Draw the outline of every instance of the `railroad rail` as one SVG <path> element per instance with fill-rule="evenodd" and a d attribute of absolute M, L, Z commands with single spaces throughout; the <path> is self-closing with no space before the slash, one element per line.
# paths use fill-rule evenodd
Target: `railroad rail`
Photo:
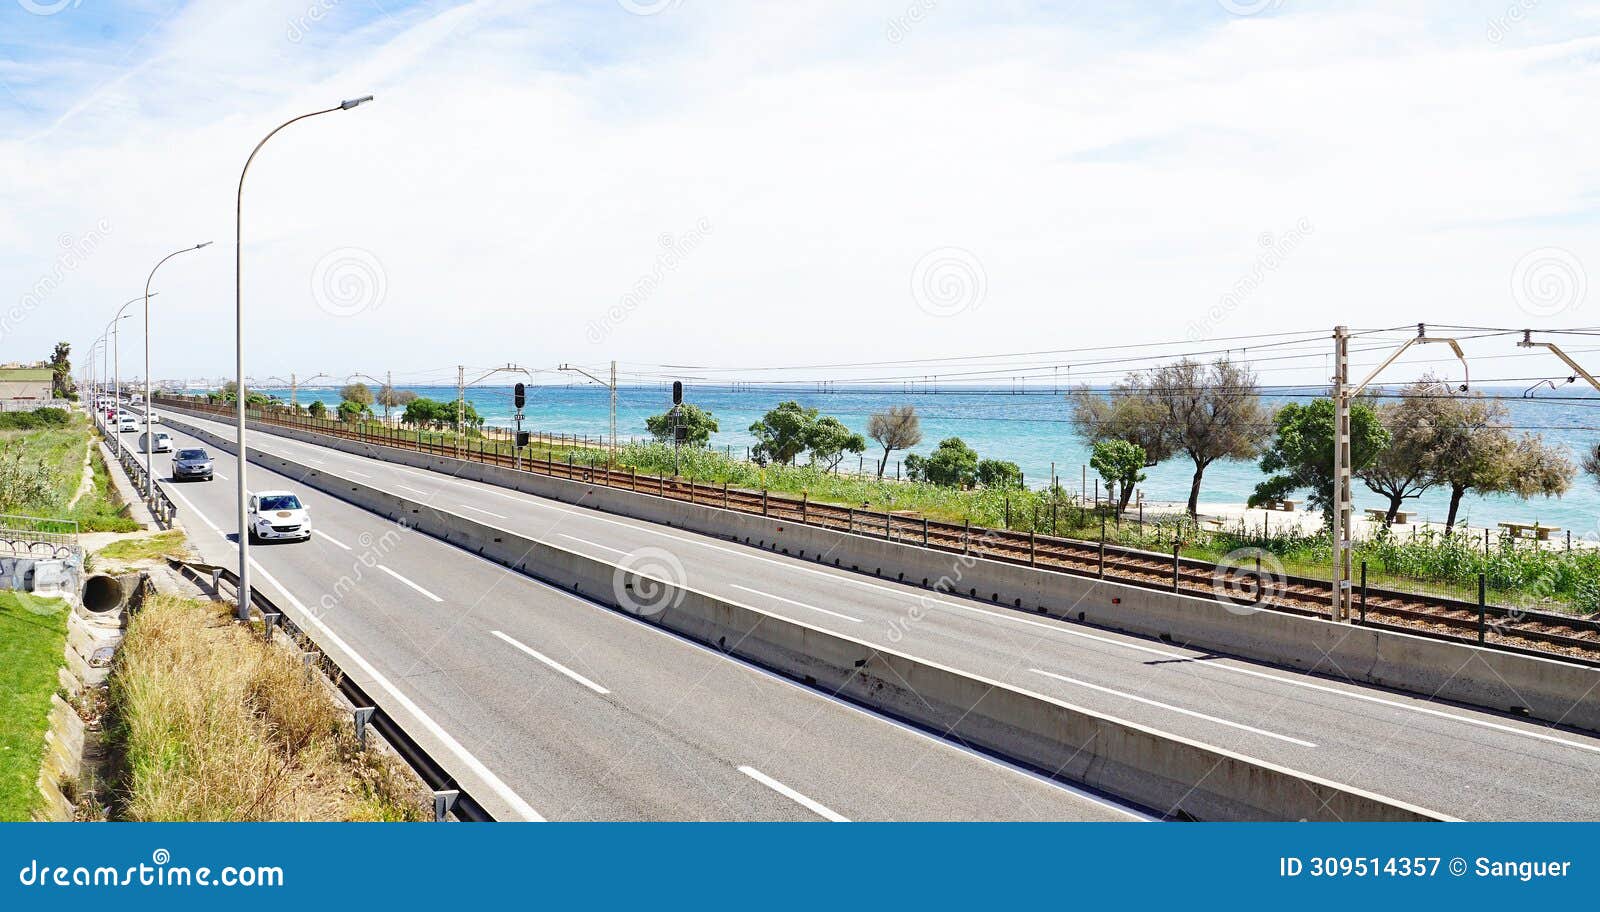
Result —
<path fill-rule="evenodd" d="M 1278 573 L 1253 566 L 1232 566 L 1097 541 L 953 523 L 927 518 L 818 502 L 769 491 L 744 489 L 573 461 L 570 451 L 567 459 L 521 457 L 487 447 L 481 440 L 460 450 L 464 459 L 580 482 L 752 514 L 948 552 L 1219 600 L 1246 607 L 1262 607 L 1309 616 L 1327 616 L 1330 582 Z M 1474 642 L 1496 649 L 1567 659 L 1600 666 L 1600 620 L 1374 587 L 1361 584 L 1357 592 L 1355 624 L 1451 640 Z M 370 429 L 298 415 L 250 410 L 251 420 L 365 443 L 402 448 L 450 458 L 458 457 L 454 440 L 384 428 Z M 235 415 L 231 408 L 183 397 L 161 396 L 169 405 L 226 418 Z M 964 594 L 982 598 L 976 589 Z"/>

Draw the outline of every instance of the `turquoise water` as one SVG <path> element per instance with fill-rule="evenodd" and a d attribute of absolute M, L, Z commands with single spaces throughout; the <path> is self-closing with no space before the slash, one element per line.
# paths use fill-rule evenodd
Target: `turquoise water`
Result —
<path fill-rule="evenodd" d="M 944 437 L 960 436 L 983 456 L 1016 461 L 1033 487 L 1047 484 L 1052 463 L 1067 489 L 1078 490 L 1089 449 L 1073 434 L 1066 400 L 1049 390 L 1015 394 L 1006 389 L 941 392 L 856 389 L 832 392 L 714 387 L 689 388 L 685 399 L 711 411 L 721 424 L 712 444 L 741 456 L 754 441 L 746 428 L 781 399 L 796 399 L 864 434 L 870 413 L 894 404 L 912 404 L 921 415 L 924 441 L 915 451 L 926 454 Z M 1581 474 L 1566 497 L 1527 501 L 1505 496 L 1465 498 L 1462 513 L 1471 524 L 1492 526 L 1498 521 L 1533 521 L 1572 530 L 1575 537 L 1595 533 L 1600 515 L 1600 485 Z M 608 433 L 608 392 L 600 386 L 529 386 L 525 425 L 526 429 L 603 437 Z M 1575 463 L 1600 437 L 1600 395 L 1578 401 L 1520 400 L 1508 402 L 1511 426 L 1538 430 L 1549 441 L 1568 448 Z M 1201 496 L 1202 502 L 1243 503 L 1263 476 L 1254 462 L 1214 463 L 1206 473 Z M 645 438 L 644 418 L 670 408 L 670 389 L 655 386 L 618 389 L 618 438 Z M 1147 500 L 1183 502 L 1187 497 L 1193 464 L 1181 456 L 1149 469 L 1143 487 Z M 510 426 L 513 412 L 510 387 L 478 387 L 467 390 L 467 397 L 490 424 Z M 1447 493 L 1434 490 L 1406 504 L 1427 519 L 1442 521 L 1447 513 Z M 332 409 L 338 402 L 333 389 L 301 389 L 298 396 L 303 404 L 317 398 Z M 413 387 L 419 395 L 441 400 L 455 398 L 455 387 Z M 1386 506 L 1386 502 L 1357 483 L 1357 508 Z M 1483 390 L 1487 395 L 1521 395 L 1519 390 Z M 870 442 L 863 464 L 871 466 L 875 458 Z M 904 454 L 898 452 L 891 458 L 890 475 Z M 288 390 L 262 390 L 286 398 Z"/>

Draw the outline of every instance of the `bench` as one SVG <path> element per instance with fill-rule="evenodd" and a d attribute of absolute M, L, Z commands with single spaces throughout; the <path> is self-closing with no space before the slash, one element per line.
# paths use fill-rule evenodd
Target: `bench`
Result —
<path fill-rule="evenodd" d="M 1552 533 L 1562 531 L 1559 527 L 1543 526 L 1537 523 L 1501 522 L 1497 525 L 1507 532 L 1512 539 L 1519 539 L 1529 537 L 1529 534 L 1538 541 L 1548 541 Z"/>
<path fill-rule="evenodd" d="M 1384 522 L 1387 518 L 1388 513 L 1386 509 L 1376 508 L 1378 509 L 1368 509 L 1365 511 L 1369 520 L 1380 523 Z M 1411 521 L 1412 511 L 1396 511 L 1395 518 L 1395 522 L 1399 524 L 1409 524 Z"/>

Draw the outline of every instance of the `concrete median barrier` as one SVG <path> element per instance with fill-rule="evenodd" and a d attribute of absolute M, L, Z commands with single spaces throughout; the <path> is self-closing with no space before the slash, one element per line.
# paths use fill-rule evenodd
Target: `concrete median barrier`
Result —
<path fill-rule="evenodd" d="M 786 676 L 821 691 L 846 698 L 954 740 L 1173 817 L 1213 820 L 1323 820 L 1410 821 L 1447 819 L 1428 810 L 1070 704 L 1063 701 L 761 611 L 697 589 L 672 575 L 583 555 L 281 457 L 251 451 L 251 461 L 321 491 L 613 609 Z M 232 452 L 233 444 L 199 428 L 182 428 L 221 449 Z"/>
<path fill-rule="evenodd" d="M 257 425 L 261 431 L 409 467 L 432 470 L 573 505 L 679 528 L 807 559 L 825 554 L 829 565 L 1004 606 L 1156 639 L 1178 646 L 1229 655 L 1348 681 L 1600 732 L 1600 668 L 1391 631 L 1339 623 L 1266 609 L 1249 609 L 1204 598 L 934 550 L 897 542 L 501 467 L 271 425 Z"/>

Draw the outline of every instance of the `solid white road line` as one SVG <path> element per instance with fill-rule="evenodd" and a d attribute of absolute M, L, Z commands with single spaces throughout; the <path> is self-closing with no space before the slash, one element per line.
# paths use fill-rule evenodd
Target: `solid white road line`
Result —
<path fill-rule="evenodd" d="M 430 492 L 421 490 L 404 485 L 398 484 L 394 486 L 430 498 L 435 495 Z"/>
<path fill-rule="evenodd" d="M 1279 734 L 1244 724 L 1216 717 L 1120 691 L 1040 669 L 1029 669 L 1035 673 L 1060 681 L 1131 700 L 1144 704 L 1200 719 L 1296 744 L 1301 746 L 1315 748 L 1315 743 Z"/>
<path fill-rule="evenodd" d="M 371 478 L 372 476 L 360 472 L 353 469 L 346 468 L 345 471 L 347 471 L 351 474 L 363 478 Z"/>
<path fill-rule="evenodd" d="M 330 542 L 340 548 L 348 551 L 353 549 L 348 546 L 318 529 L 314 529 L 312 533 Z"/>
<path fill-rule="evenodd" d="M 604 695 L 611 693 L 608 689 L 498 630 L 490 630 L 491 634 L 574 681 L 599 694 Z"/>
<path fill-rule="evenodd" d="M 851 822 L 846 818 L 823 805 L 759 771 L 749 766 L 738 766 L 740 772 L 806 808 L 819 816 L 833 822 Z"/>
<path fill-rule="evenodd" d="M 479 513 L 500 519 L 506 519 L 509 518 L 501 514 L 495 513 L 465 504 L 459 504 L 461 508 L 470 510 Z"/>
<path fill-rule="evenodd" d="M 444 600 L 420 585 L 410 580 L 393 570 L 384 565 L 380 564 L 376 567 L 402 583 L 410 587 L 423 595 L 436 602 L 443 602 Z"/>
<path fill-rule="evenodd" d="M 605 545 L 575 536 L 564 533 L 559 533 L 560 537 L 598 548 L 618 554 L 626 554 L 630 552 Z"/>
<path fill-rule="evenodd" d="M 807 604 L 790 599 L 740 585 L 734 584 L 732 588 L 799 607 L 829 615 L 849 622 L 860 623 L 861 619 Z"/>
<path fill-rule="evenodd" d="M 298 624 L 314 626 L 326 639 L 327 643 L 339 649 L 402 708 L 421 722 L 424 727 L 525 820 L 539 822 L 546 820 L 525 801 L 384 676 L 329 628 L 274 577 L 253 558 L 250 562 L 253 569 L 266 581 L 279 590 L 302 616 L 295 619 Z"/>

